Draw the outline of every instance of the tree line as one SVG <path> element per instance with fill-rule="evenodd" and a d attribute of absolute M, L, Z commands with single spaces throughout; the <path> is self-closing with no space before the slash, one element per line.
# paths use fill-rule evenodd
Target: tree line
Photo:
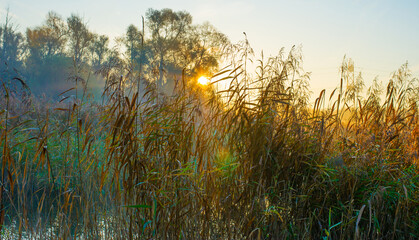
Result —
<path fill-rule="evenodd" d="M 123 83 L 126 86 L 140 80 L 151 82 L 155 82 L 157 87 L 163 90 L 168 90 L 173 88 L 176 81 L 180 79 L 183 73 L 191 77 L 203 74 L 209 74 L 217 69 L 223 49 L 229 42 L 228 37 L 216 30 L 210 23 L 198 24 L 192 24 L 192 17 L 188 12 L 165 9 L 160 10 L 148 9 L 145 16 L 142 20 L 142 24 L 136 25 L 132 24 L 127 27 L 124 35 L 115 39 L 112 44 L 108 36 L 95 33 L 90 30 L 84 19 L 75 14 L 65 18 L 52 11 L 47 14 L 46 18 L 40 26 L 26 29 L 25 33 L 19 32 L 7 14 L 4 24 L 0 25 L 0 76 L 5 85 L 11 87 L 16 79 L 23 80 L 36 95 L 45 94 L 52 97 L 77 84 L 84 87 L 102 88 L 113 83 L 105 81 L 115 80 L 119 77 L 129 80 Z M 111 79 L 110 75 L 116 76 Z"/>

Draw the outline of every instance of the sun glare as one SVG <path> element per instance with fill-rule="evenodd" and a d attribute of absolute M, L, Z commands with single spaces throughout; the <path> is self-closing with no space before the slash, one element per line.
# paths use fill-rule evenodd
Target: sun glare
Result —
<path fill-rule="evenodd" d="M 209 84 L 210 83 L 209 79 L 204 76 L 202 76 L 198 79 L 198 83 L 205 86 Z"/>

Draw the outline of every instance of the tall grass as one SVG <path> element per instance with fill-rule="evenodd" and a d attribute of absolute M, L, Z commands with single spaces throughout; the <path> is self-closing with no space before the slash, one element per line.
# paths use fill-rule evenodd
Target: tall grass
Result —
<path fill-rule="evenodd" d="M 342 65 L 340 86 L 327 96 L 323 90 L 312 107 L 309 103 L 310 95 L 307 74 L 303 71 L 300 50 L 294 47 L 287 55 L 284 50 L 276 57 L 254 60 L 259 65 L 252 75 L 246 63 L 252 60 L 247 44 L 234 49 L 239 59 L 216 75 L 212 84 L 206 87 L 198 86 L 196 80 L 184 74 L 170 96 L 160 93 L 155 83 L 158 77 L 127 74 L 120 62 L 99 71 L 107 79 L 102 104 L 72 98 L 65 92 L 63 102 L 53 103 L 34 98 L 23 111 L 23 97 L 12 95 L 3 84 L 1 120 L 2 171 L 0 235 L 2 239 L 306 239 L 415 239 L 419 237 L 418 153 L 419 145 L 418 100 L 418 80 L 411 76 L 406 63 L 394 73 L 384 90 L 376 80 L 364 96 L 362 92 L 363 84 L 361 76 L 355 78 L 354 63 L 346 57 Z M 216 80 L 230 82 L 228 89 L 215 91 Z M 138 87 L 130 88 L 128 83 L 133 83 Z"/>

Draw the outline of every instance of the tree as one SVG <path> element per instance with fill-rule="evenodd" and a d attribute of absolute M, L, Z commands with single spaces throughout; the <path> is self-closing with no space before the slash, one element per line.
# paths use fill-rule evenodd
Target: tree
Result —
<path fill-rule="evenodd" d="M 193 26 L 184 39 L 179 48 L 181 54 L 178 58 L 179 63 L 178 63 L 181 68 L 187 70 L 189 75 L 195 77 L 199 75 L 203 75 L 210 74 L 215 71 L 218 66 L 218 62 L 222 57 L 223 49 L 226 44 L 229 44 L 229 40 L 225 35 L 219 32 L 209 23 L 205 23 L 201 25 Z"/>
<path fill-rule="evenodd" d="M 70 53 L 74 60 L 75 64 L 81 64 L 86 54 L 87 50 L 93 39 L 93 35 L 88 29 L 86 25 L 79 16 L 72 14 L 67 20 L 68 31 L 69 41 L 69 47 Z"/>
<path fill-rule="evenodd" d="M 108 48 L 109 43 L 109 39 L 106 35 L 102 35 L 98 36 L 97 34 L 93 35 L 93 39 L 91 45 L 90 44 L 91 58 L 91 63 L 93 68 L 98 69 L 101 67 L 110 51 L 109 46 Z"/>
<path fill-rule="evenodd" d="M 135 26 L 131 24 L 127 29 L 126 36 L 124 43 L 127 50 L 126 51 L 128 57 L 131 65 L 135 65 L 134 64 L 138 59 L 140 57 L 142 37 L 143 37 L 140 31 Z"/>
<path fill-rule="evenodd" d="M 62 54 L 65 48 L 65 45 L 67 41 L 66 34 L 66 27 L 65 23 L 59 15 L 53 12 L 48 12 L 47 18 L 45 22 L 42 26 L 31 29 L 27 28 L 26 34 L 27 44 L 30 52 L 30 56 L 38 60 L 43 59 L 54 56 L 58 54 Z"/>
<path fill-rule="evenodd" d="M 22 34 L 16 31 L 14 27 L 10 22 L 9 16 L 7 13 L 5 24 L 0 26 L 0 78 L 9 86 L 12 81 L 13 77 L 18 77 L 19 73 L 18 72 L 22 65 L 21 57 L 22 57 L 24 50 L 23 46 L 24 40 Z"/>
<path fill-rule="evenodd" d="M 164 9 L 160 10 L 149 9 L 146 14 L 147 24 L 152 36 L 151 44 L 154 54 L 158 61 L 156 65 L 158 66 L 158 83 L 159 87 L 163 87 L 164 82 L 164 68 L 166 62 L 170 56 L 170 52 L 176 51 L 179 47 L 181 40 L 186 34 L 191 27 L 192 17 L 189 13 L 181 11 L 175 12 L 170 9 Z"/>
<path fill-rule="evenodd" d="M 68 30 L 65 21 L 57 14 L 53 12 L 49 12 L 44 23 L 40 26 L 32 29 L 27 29 L 26 34 L 26 38 L 28 53 L 26 60 L 25 74 L 28 79 L 32 89 L 38 94 L 45 93 L 48 95 L 55 95 L 69 88 L 69 84 L 65 81 L 68 77 L 71 64 L 71 59 L 65 54 L 66 44 L 68 41 Z"/>
<path fill-rule="evenodd" d="M 170 9 L 165 9 L 159 10 L 149 9 L 146 14 L 147 24 L 148 29 L 151 33 L 151 39 L 147 41 L 147 45 L 151 46 L 152 54 L 150 62 L 154 71 L 158 77 L 158 87 L 163 88 L 166 84 L 166 89 L 171 89 L 174 81 L 170 81 L 169 75 L 177 76 L 183 72 L 187 74 L 191 77 L 195 77 L 198 75 L 208 75 L 215 71 L 218 66 L 218 62 L 221 57 L 222 50 L 226 44 L 229 44 L 227 37 L 223 34 L 217 31 L 213 26 L 208 23 L 200 25 L 193 25 L 191 15 L 186 12 L 175 12 Z"/>

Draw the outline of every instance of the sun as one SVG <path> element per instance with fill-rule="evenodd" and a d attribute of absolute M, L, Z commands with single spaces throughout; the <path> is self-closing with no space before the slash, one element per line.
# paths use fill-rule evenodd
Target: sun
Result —
<path fill-rule="evenodd" d="M 202 76 L 198 79 L 198 83 L 205 86 L 209 84 L 210 83 L 209 79 L 204 76 Z"/>

